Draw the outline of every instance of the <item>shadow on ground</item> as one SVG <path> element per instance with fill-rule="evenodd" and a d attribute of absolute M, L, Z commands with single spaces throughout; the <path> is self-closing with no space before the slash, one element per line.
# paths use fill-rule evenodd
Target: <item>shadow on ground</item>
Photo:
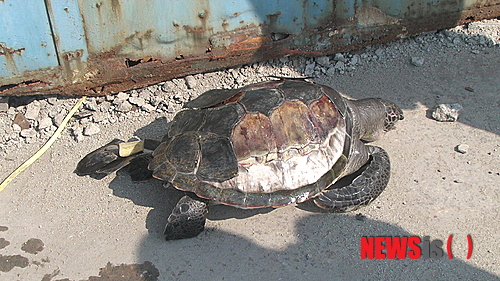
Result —
<path fill-rule="evenodd" d="M 204 280 L 253 280 L 257 279 L 276 280 L 284 279 L 321 280 L 489 280 L 498 280 L 498 277 L 464 262 L 466 253 L 454 253 L 459 258 L 449 259 L 445 256 L 438 259 L 367 260 L 359 257 L 360 236 L 413 236 L 397 226 L 369 219 L 358 221 L 352 216 L 329 214 L 311 214 L 304 217 L 295 224 L 296 241 L 279 250 L 266 248 L 235 234 L 216 230 L 208 230 L 197 238 L 178 241 L 164 241 L 161 236 L 154 235 L 146 236 L 138 247 L 141 261 L 151 261 L 159 270 L 161 280 L 186 280 L 204 276 Z M 266 229 L 271 232 L 280 230 Z"/>

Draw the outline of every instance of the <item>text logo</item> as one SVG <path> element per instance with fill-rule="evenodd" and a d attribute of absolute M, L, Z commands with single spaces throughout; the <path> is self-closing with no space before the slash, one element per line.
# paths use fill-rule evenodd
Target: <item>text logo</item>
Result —
<path fill-rule="evenodd" d="M 429 236 L 426 236 L 422 238 L 417 236 L 401 237 L 379 236 L 380 237 L 368 236 L 360 237 L 360 259 L 404 259 L 408 258 L 412 259 L 427 258 L 440 258 L 444 256 L 443 244 L 442 240 L 431 240 Z M 453 235 L 449 235 L 446 245 L 447 245 L 448 259 L 453 259 L 452 248 Z M 470 259 L 473 247 L 471 235 L 467 235 L 468 246 L 467 259 Z"/>

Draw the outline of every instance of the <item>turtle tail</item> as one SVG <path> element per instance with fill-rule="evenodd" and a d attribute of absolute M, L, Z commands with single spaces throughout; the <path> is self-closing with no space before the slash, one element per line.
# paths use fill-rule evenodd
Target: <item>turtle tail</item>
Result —
<path fill-rule="evenodd" d="M 367 146 L 370 156 L 369 161 L 355 173 L 344 179 L 351 180 L 346 184 L 342 180 L 330 187 L 314 199 L 315 204 L 322 208 L 337 212 L 344 212 L 353 211 L 374 201 L 382 192 L 388 184 L 390 175 L 390 164 L 389 157 L 386 151 L 379 147 L 373 146 Z"/>

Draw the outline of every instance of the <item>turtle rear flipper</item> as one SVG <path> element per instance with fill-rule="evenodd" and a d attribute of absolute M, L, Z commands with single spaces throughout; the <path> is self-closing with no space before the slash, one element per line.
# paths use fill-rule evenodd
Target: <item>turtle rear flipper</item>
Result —
<path fill-rule="evenodd" d="M 128 165 L 127 170 L 131 178 L 131 180 L 135 182 L 140 181 L 144 181 L 148 180 L 152 178 L 152 171 L 148 169 L 148 164 L 152 161 L 153 157 L 152 153 L 141 153 L 133 158 Z"/>
<path fill-rule="evenodd" d="M 201 201 L 192 199 L 188 196 L 184 196 L 179 201 L 168 218 L 164 234 L 166 235 L 166 240 L 172 240 L 197 237 L 204 229 L 208 209 L 207 204 Z"/>
<path fill-rule="evenodd" d="M 388 184 L 390 173 L 390 164 L 389 157 L 386 151 L 379 147 L 371 146 L 367 146 L 370 156 L 370 160 L 354 174 L 355 177 L 349 185 L 340 185 L 342 181 L 338 182 L 314 199 L 315 204 L 322 208 L 338 212 L 344 212 L 356 210 L 360 207 L 368 204 L 378 197 Z"/>

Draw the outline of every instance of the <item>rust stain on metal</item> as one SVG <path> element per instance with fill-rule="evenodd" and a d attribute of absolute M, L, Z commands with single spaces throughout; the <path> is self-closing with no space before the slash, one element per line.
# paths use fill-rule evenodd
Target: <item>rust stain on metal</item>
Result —
<path fill-rule="evenodd" d="M 151 54 L 136 58 L 120 53 L 122 45 L 103 53 L 89 54 L 86 66 L 77 67 L 72 65 L 80 60 L 78 53 L 64 54 L 62 61 L 72 62 L 71 69 L 78 72 L 79 79 L 65 79 L 65 77 L 74 77 L 75 73 L 63 73 L 66 66 L 54 69 L 26 72 L 21 74 L 30 82 L 13 83 L 9 82 L 8 86 L 0 85 L 0 95 L 24 95 L 54 93 L 65 95 L 103 95 L 145 86 L 182 76 L 219 69 L 241 64 L 246 64 L 290 55 L 319 56 L 356 49 L 369 45 L 381 43 L 429 31 L 446 28 L 474 21 L 500 16 L 500 4 L 484 3 L 470 9 L 445 14 L 439 13 L 424 18 L 407 16 L 397 19 L 387 15 L 377 9 L 362 9 L 352 18 L 344 20 L 333 18 L 306 29 L 299 34 L 291 34 L 274 41 L 271 34 L 262 34 L 262 26 L 252 26 L 215 34 L 205 23 L 209 16 L 208 9 L 201 9 L 202 13 L 197 15 L 198 23 L 182 27 L 188 36 L 192 36 L 193 41 L 196 45 L 195 52 L 178 51 L 176 57 L 166 58 Z M 152 31 L 148 33 L 133 34 L 128 40 L 146 39 L 153 36 Z M 110 4 L 115 5 L 113 11 L 120 14 L 119 0 L 115 0 Z M 278 18 L 273 13 L 269 18 Z"/>
<path fill-rule="evenodd" d="M 0 44 L 0 55 L 6 55 L 18 54 L 22 54 L 20 53 L 26 49 L 24 48 L 15 49 L 7 47 L 1 43 Z"/>
<path fill-rule="evenodd" d="M 0 42 L 0 55 L 1 55 L 5 56 L 6 66 L 10 73 L 15 73 L 17 74 L 19 72 L 15 62 L 14 55 L 18 55 L 21 56 L 23 51 L 26 49 L 24 47 L 22 48 L 15 49 L 4 44 L 4 43 Z"/>
<path fill-rule="evenodd" d="M 125 61 L 125 65 L 128 67 L 132 67 L 142 63 L 150 62 L 155 61 L 160 61 L 160 59 L 151 57 L 152 56 L 147 56 L 147 57 L 136 59 L 132 59 L 126 58 Z"/>

